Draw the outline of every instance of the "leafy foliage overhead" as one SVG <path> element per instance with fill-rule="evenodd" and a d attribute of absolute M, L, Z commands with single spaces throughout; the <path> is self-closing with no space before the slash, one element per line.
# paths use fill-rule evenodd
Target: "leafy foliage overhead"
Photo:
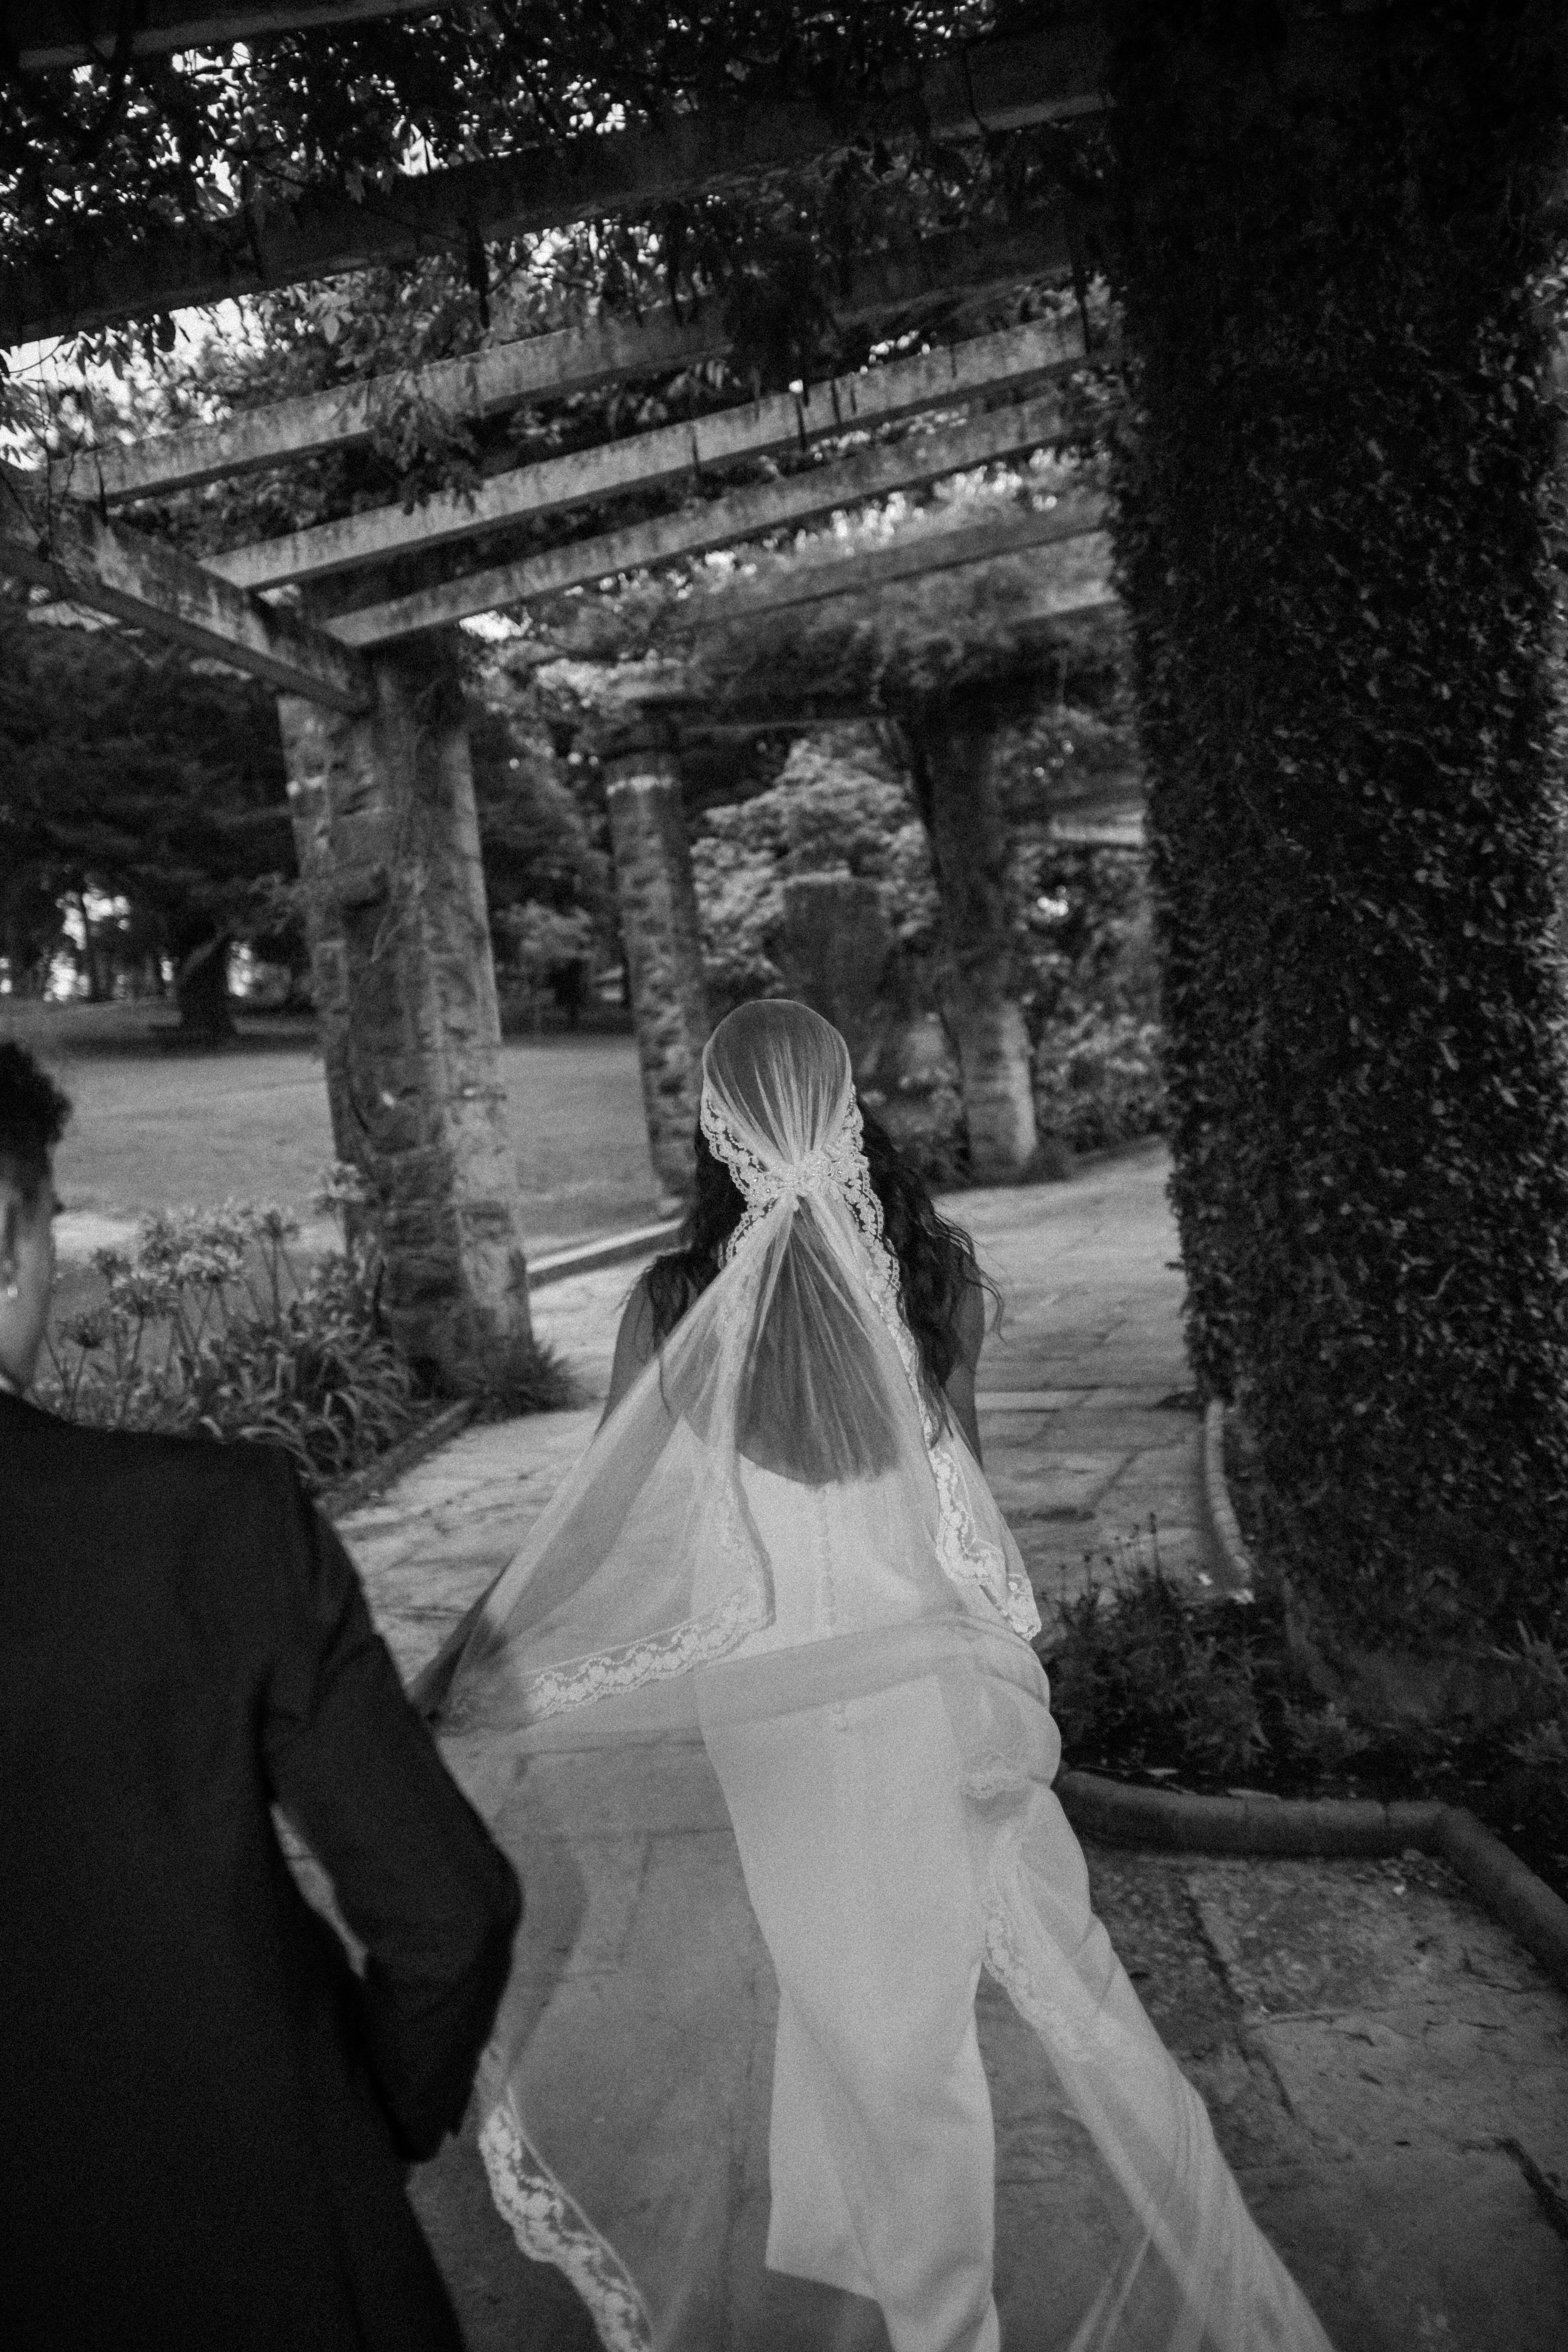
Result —
<path fill-rule="evenodd" d="M 973 0 L 847 0 L 828 9 L 804 0 L 721 0 L 699 11 L 673 10 L 641 0 L 588 0 L 564 10 L 550 0 L 491 0 L 490 5 L 272 36 L 216 53 L 194 50 L 39 75 L 6 71 L 0 103 L 0 208 L 12 267 L 91 252 L 106 236 L 137 238 L 238 206 L 258 217 L 305 189 L 328 188 L 370 205 L 395 173 L 482 160 L 527 146 L 697 107 L 808 96 L 826 107 L 910 81 L 921 57 L 985 29 L 990 10 Z"/>

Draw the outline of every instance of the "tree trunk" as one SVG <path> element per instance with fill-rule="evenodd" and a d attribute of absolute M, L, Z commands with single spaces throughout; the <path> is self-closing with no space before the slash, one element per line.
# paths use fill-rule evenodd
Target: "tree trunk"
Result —
<path fill-rule="evenodd" d="M 994 698 L 988 690 L 949 694 L 921 708 L 906 727 L 916 788 L 928 830 L 942 902 L 950 980 L 944 1013 L 958 1055 L 972 1176 L 978 1183 L 1013 1181 L 1032 1171 L 1038 1149 L 1029 1040 L 1017 997 L 1007 888 L 1008 832 L 994 768 L 999 726 Z"/>
<path fill-rule="evenodd" d="M 227 983 L 229 940 L 226 934 L 207 939 L 182 954 L 176 963 L 174 984 L 183 1042 L 216 1047 L 231 1041 L 236 1034 Z"/>

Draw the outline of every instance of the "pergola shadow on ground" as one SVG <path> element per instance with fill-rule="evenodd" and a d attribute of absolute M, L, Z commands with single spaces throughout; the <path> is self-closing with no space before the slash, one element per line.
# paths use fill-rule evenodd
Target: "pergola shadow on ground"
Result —
<path fill-rule="evenodd" d="M 563 604 L 570 592 L 750 541 L 1048 448 L 1067 430 L 1066 381 L 1092 357 L 1087 310 L 970 333 L 952 324 L 1070 278 L 1079 249 L 1062 214 L 1037 214 L 1016 227 L 949 233 L 839 268 L 828 295 L 834 315 L 896 340 L 931 320 L 933 341 L 879 364 L 488 478 L 477 491 L 357 514 L 195 562 L 107 518 L 129 501 L 363 443 L 388 404 L 415 391 L 456 423 L 690 363 L 727 346 L 720 311 L 591 321 L 422 370 L 79 456 L 59 477 L 5 471 L 0 565 L 49 593 L 214 656 L 277 687 L 336 1152 L 363 1168 L 384 1212 L 388 1313 L 406 1349 L 453 1387 L 492 1377 L 530 1333 L 527 1287 L 498 1066 L 498 1011 L 455 625 L 501 605 L 543 615 L 532 633 L 604 766 L 652 1162 L 672 1192 L 689 1181 L 699 1056 L 710 1025 L 682 809 L 681 751 L 718 735 L 809 728 L 876 713 L 903 719 L 954 950 L 953 1031 L 975 1175 L 1018 1174 L 1037 1148 L 1026 1036 L 1004 973 L 1005 833 L 988 771 L 999 730 L 1076 643 L 1116 629 L 1102 498 L 1087 476 L 1025 474 L 1010 499 L 957 502 L 880 547 L 817 547 L 686 597 L 663 645 L 629 660 L 609 603 Z M 729 184 L 835 151 L 866 126 L 757 108 L 726 124 L 689 118 L 668 135 L 626 134 L 535 165 L 527 202 L 494 166 L 482 200 L 496 232 L 647 204 L 680 184 Z M 959 140 L 1095 110 L 1103 39 L 1093 12 L 1054 33 L 968 49 L 890 108 Z M 220 232 L 69 289 L 7 282 L 8 331 L 80 327 L 142 310 L 218 291 Z M 310 278 L 421 250 L 458 181 L 472 220 L 479 183 L 460 171 L 410 181 L 374 219 L 408 212 L 407 234 L 336 242 L 323 217 L 267 229 L 266 282 Z M 576 515 L 675 485 L 691 492 L 675 510 L 494 563 L 484 543 L 521 522 L 569 535 Z M 819 890 L 809 919 L 829 942 L 858 909 Z M 724 471 L 766 459 L 785 471 L 726 490 Z M 135 37 L 157 47 L 179 32 L 173 5 Z M 334 13 L 278 6 L 279 26 Z M 1115 813 L 1137 804 L 1129 775 Z"/>

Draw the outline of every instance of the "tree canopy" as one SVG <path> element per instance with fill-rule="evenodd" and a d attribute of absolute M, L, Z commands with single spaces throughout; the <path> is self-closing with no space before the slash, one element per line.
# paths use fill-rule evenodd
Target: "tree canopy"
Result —
<path fill-rule="evenodd" d="M 220 50 L 121 57 L 96 65 L 31 75 L 6 66 L 0 100 L 0 207 L 13 270 L 89 252 L 107 234 L 134 240 L 237 208 L 262 221 L 270 206 L 323 189 L 371 205 L 396 174 L 496 157 L 600 129 L 653 122 L 671 111 L 805 97 L 828 109 L 896 87 L 952 40 L 989 31 L 997 13 L 987 0 L 847 0 L 828 10 L 805 0 L 711 0 L 700 9 L 674 11 L 639 0 L 591 0 L 566 11 L 545 0 L 495 0 L 483 10 L 460 8 L 255 38 Z"/>
<path fill-rule="evenodd" d="M 277 941 L 292 925 L 285 887 L 295 869 L 279 738 L 269 696 L 251 680 L 199 670 L 174 650 L 115 633 L 28 626 L 21 605 L 0 598 L 0 859 L 5 877 L 0 916 L 14 984 L 50 959 L 61 943 L 64 908 L 90 892 L 126 898 L 132 908 L 131 941 L 144 954 L 174 962 L 187 1022 L 210 1033 L 226 1026 L 223 971 L 229 940 Z"/>
<path fill-rule="evenodd" d="M 67 940 L 67 921 L 96 896 L 126 902 L 110 945 L 121 964 L 173 964 L 185 1026 L 210 1036 L 226 1029 L 223 950 L 240 941 L 303 968 L 295 860 L 279 738 L 270 694 L 260 685 L 122 631 L 29 625 L 20 601 L 0 596 L 0 947 L 14 989 L 40 986 Z M 566 925 L 587 961 L 614 960 L 616 921 L 600 787 L 585 768 L 557 758 L 546 730 L 501 674 L 475 667 L 469 702 L 471 747 L 488 887 L 503 960 L 518 929 L 508 910 L 536 908 L 528 941 L 565 937 L 542 919 Z"/>

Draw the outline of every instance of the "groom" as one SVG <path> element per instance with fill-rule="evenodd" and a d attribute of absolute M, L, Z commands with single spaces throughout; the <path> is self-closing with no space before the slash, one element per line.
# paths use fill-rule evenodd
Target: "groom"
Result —
<path fill-rule="evenodd" d="M 445 2289 L 404 2194 L 405 2173 L 458 2124 L 507 1975 L 521 1890 L 405 1699 L 346 1555 L 279 1453 L 74 1427 L 26 1403 L 54 1280 L 52 1155 L 69 1107 L 28 1055 L 0 1045 L 0 2341 L 19 2352 L 458 2352 L 461 2338 Z M 276 1802 L 323 1864 L 364 1958 L 360 1968 L 296 1889 L 272 1822 Z"/>

